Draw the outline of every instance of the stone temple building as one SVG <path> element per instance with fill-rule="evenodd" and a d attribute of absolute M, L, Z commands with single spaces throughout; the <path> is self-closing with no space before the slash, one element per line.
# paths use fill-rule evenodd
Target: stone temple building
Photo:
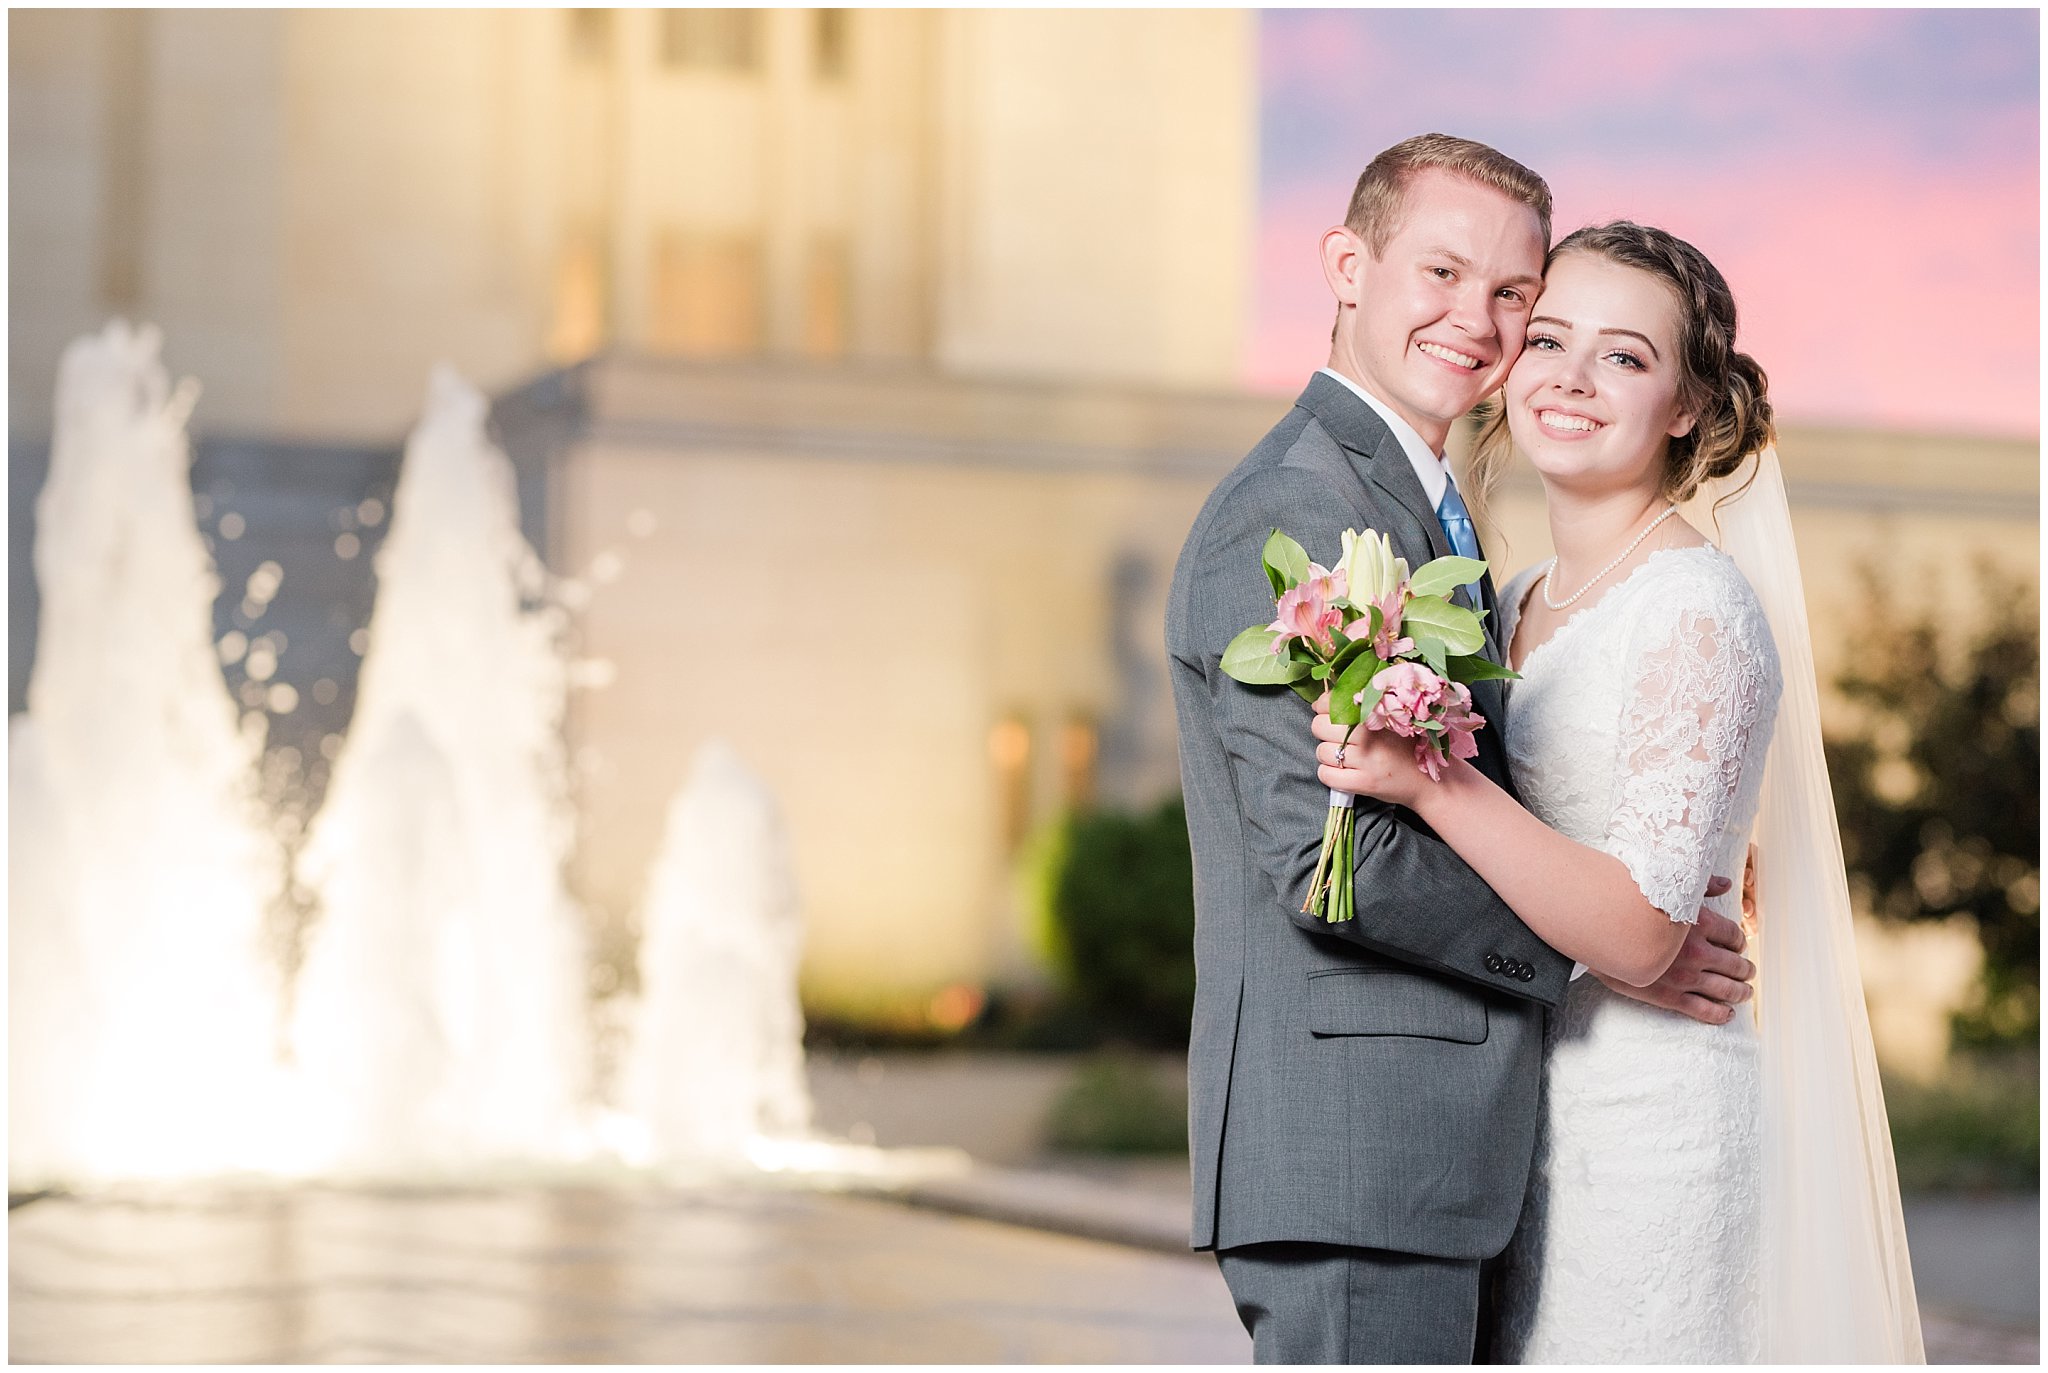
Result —
<path fill-rule="evenodd" d="M 1017 859 L 1036 830 L 1071 804 L 1148 805 L 1178 785 L 1160 626 L 1171 563 L 1202 496 L 1289 404 L 1243 388 L 1257 187 L 1256 18 L 1232 11 L 539 10 L 509 11 L 24 11 L 10 15 L 10 706 L 19 710 L 33 643 L 32 520 L 62 347 L 117 314 L 161 325 L 172 370 L 200 378 L 194 488 L 224 576 L 219 629 L 278 634 L 276 675 L 297 688 L 289 710 L 233 661 L 224 682 L 270 721 L 281 787 L 309 805 L 345 732 L 398 450 L 440 359 L 497 397 L 495 431 L 519 470 L 527 535 L 576 591 L 580 689 L 569 720 L 579 838 L 572 881 L 604 948 L 629 961 L 632 921 L 670 799 L 706 740 L 725 738 L 782 798 L 807 920 L 805 995 L 815 1009 L 912 1015 L 1042 977 L 1017 894 Z M 1850 562 L 1880 548 L 1896 561 L 1988 547 L 2034 577 L 2038 478 L 2033 444 L 1922 435 L 1794 430 L 1782 443 L 1818 620 L 1839 619 Z M 1548 554 L 1537 492 L 1525 481 L 1498 504 L 1505 571 Z M 242 584 L 268 558 L 285 568 L 275 599 L 251 606 Z"/>

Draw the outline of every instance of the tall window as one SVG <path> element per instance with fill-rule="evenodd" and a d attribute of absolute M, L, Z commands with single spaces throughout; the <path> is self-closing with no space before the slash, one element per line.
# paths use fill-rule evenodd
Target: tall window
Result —
<path fill-rule="evenodd" d="M 105 228 L 99 260 L 100 296 L 106 310 L 126 313 L 138 309 L 141 301 L 147 177 L 146 132 L 149 27 L 153 17 L 141 9 L 108 10 L 108 76 L 104 106 L 105 154 Z"/>
<path fill-rule="evenodd" d="M 1021 847 L 1028 833 L 1031 817 L 1031 765 L 1032 740 L 1029 725 L 1020 716 L 1012 714 L 999 720 L 991 729 L 988 742 L 990 760 L 996 774 L 998 831 L 1003 853 L 1013 856 Z"/>
<path fill-rule="evenodd" d="M 761 11 L 739 9 L 668 9 L 661 11 L 660 52 L 662 63 L 670 68 L 750 73 L 759 67 L 761 50 Z"/>
<path fill-rule="evenodd" d="M 818 9 L 813 11 L 813 64 L 816 75 L 821 81 L 835 81 L 843 79 L 847 73 L 849 12 L 844 9 Z"/>
<path fill-rule="evenodd" d="M 603 63 L 609 60 L 611 52 L 613 11 L 609 9 L 589 8 L 576 8 L 568 11 L 569 25 L 569 46 L 572 57 L 579 62 Z"/>
<path fill-rule="evenodd" d="M 1061 766 L 1064 801 L 1068 809 L 1085 810 L 1094 806 L 1098 749 L 1098 732 L 1093 722 L 1083 715 L 1072 715 L 1066 720 L 1061 733 Z"/>
<path fill-rule="evenodd" d="M 823 238 L 813 242 L 806 265 L 804 337 L 804 352 L 815 357 L 837 357 L 844 353 L 847 347 L 849 270 L 845 241 L 835 238 Z"/>
<path fill-rule="evenodd" d="M 763 337 L 762 253 L 758 240 L 750 236 L 708 234 L 670 229 L 658 235 L 654 247 L 654 297 L 649 343 L 657 349 L 694 356 L 715 356 L 759 351 Z"/>
<path fill-rule="evenodd" d="M 566 233 L 558 256 L 555 275 L 554 310 L 548 341 L 549 355 L 559 362 L 572 362 L 590 355 L 602 346 L 605 334 L 607 303 L 605 245 L 597 227 L 585 224 Z"/>

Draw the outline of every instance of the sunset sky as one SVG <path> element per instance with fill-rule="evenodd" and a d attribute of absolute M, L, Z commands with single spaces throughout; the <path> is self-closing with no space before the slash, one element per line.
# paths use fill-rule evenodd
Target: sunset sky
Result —
<path fill-rule="evenodd" d="M 2039 421 L 2039 15 L 2032 11 L 1387 11 L 1268 12 L 1261 17 L 1261 205 L 1249 382 L 1288 391 L 1325 360 L 1331 308 L 1315 255 L 1318 234 L 1340 218 L 1353 181 L 1374 152 L 1413 133 L 1438 130 L 1485 140 L 1543 173 L 1554 190 L 1557 232 L 1619 216 L 1664 226 L 1699 245 L 1729 277 L 1742 312 L 1740 344 L 1766 367 L 1782 415 L 1793 420 L 2032 436 Z"/>

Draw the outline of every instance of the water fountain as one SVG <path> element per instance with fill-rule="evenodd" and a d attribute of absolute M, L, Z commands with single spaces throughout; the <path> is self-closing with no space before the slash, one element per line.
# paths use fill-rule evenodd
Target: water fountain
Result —
<path fill-rule="evenodd" d="M 255 762 L 262 731 L 243 732 L 220 673 L 210 630 L 218 580 L 196 525 L 185 427 L 199 391 L 189 378 L 172 387 L 156 329 L 117 322 L 69 347 L 61 361 L 49 477 L 37 503 L 35 566 L 43 603 L 27 711 L 10 721 L 10 1185 L 16 1188 L 262 1166 L 274 1157 L 276 991 L 263 943 L 265 907 L 280 877 L 275 847 L 254 807 Z"/>
<path fill-rule="evenodd" d="M 701 749 L 689 778 L 670 805 L 662 843 L 640 911 L 640 995 L 622 1078 L 621 1104 L 645 1128 L 645 1161 L 670 1170 L 746 1161 L 765 1143 L 799 1139 L 810 1125 L 810 1102 L 802 1065 L 802 1015 L 795 988 L 803 933 L 787 840 L 774 797 L 727 743 L 715 738 Z"/>
<path fill-rule="evenodd" d="M 564 770 L 565 610 L 520 529 L 512 465 L 485 435 L 486 400 L 448 369 L 437 370 L 400 474 L 352 723 L 295 872 L 319 909 L 286 1011 L 263 930 L 287 865 L 255 799 L 265 717 L 238 722 L 210 633 L 219 581 L 195 521 L 185 428 L 198 388 L 169 385 L 156 330 L 116 324 L 66 352 L 49 479 L 39 501 L 35 562 L 43 603 L 28 711 L 10 722 L 10 1184 L 16 1188 L 245 1174 L 422 1179 L 481 1176 L 731 1178 L 737 1174 L 915 1176 L 965 1167 L 950 1151 L 878 1151 L 811 1134 L 796 983 L 802 935 L 787 843 L 772 796 L 724 743 L 708 745 L 675 801 L 643 909 L 642 987 L 622 1071 L 624 1111 L 601 1111 L 590 1098 L 592 1041 L 583 926 L 562 879 L 572 834 Z"/>
<path fill-rule="evenodd" d="M 586 1152 L 589 1043 L 584 938 L 562 877 L 570 840 L 561 729 L 567 687 L 560 608 L 546 604 L 542 564 L 520 535 L 513 468 L 485 436 L 486 399 L 445 367 L 431 377 L 426 413 L 406 448 L 388 537 L 377 557 L 378 592 L 352 725 L 300 863 L 300 877 L 321 904 L 296 995 L 292 1043 L 327 1172 L 417 1176 L 493 1164 L 563 1163 Z"/>

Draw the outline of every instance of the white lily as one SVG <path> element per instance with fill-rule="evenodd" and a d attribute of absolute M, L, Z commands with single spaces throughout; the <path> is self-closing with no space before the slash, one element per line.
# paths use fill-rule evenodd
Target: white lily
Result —
<path fill-rule="evenodd" d="M 1354 605 L 1361 606 L 1385 601 L 1408 576 L 1407 560 L 1393 556 L 1390 537 L 1368 529 L 1362 535 L 1348 529 L 1341 535 L 1343 550 L 1340 566 L 1346 573 L 1348 597 Z"/>

